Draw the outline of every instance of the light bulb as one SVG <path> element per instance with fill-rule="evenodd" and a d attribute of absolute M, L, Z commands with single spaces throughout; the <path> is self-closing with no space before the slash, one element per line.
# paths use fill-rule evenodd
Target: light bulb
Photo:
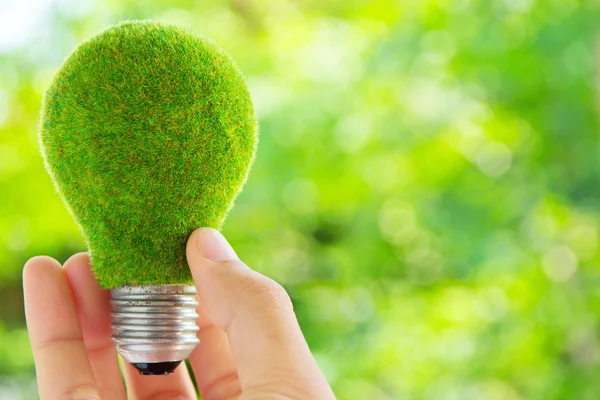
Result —
<path fill-rule="evenodd" d="M 39 136 L 45 163 L 59 193 L 80 227 L 89 249 L 93 271 L 101 286 L 112 291 L 114 339 L 118 352 L 144 374 L 169 373 L 189 355 L 198 342 L 196 335 L 195 291 L 185 256 L 186 239 L 198 227 L 220 227 L 244 183 L 253 160 L 258 138 L 256 121 L 250 96 L 243 77 L 229 56 L 212 42 L 183 28 L 149 21 L 132 21 L 111 27 L 83 43 L 65 60 L 45 94 Z"/>

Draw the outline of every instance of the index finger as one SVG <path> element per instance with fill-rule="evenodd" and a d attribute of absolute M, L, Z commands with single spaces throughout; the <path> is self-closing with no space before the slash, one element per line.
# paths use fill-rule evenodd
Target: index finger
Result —
<path fill-rule="evenodd" d="M 88 360 L 74 301 L 64 272 L 57 261 L 48 257 L 35 257 L 26 263 L 23 273 L 23 282 L 27 325 L 34 357 L 39 390 L 41 399 L 73 398 L 100 399 L 93 373 Z"/>

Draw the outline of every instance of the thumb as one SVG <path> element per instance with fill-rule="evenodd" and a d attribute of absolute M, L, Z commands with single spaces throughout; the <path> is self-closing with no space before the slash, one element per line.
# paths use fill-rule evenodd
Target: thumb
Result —
<path fill-rule="evenodd" d="M 271 279 L 252 270 L 239 260 L 235 252 L 226 240 L 218 231 L 208 228 L 202 228 L 195 231 L 187 241 L 187 258 L 199 296 L 213 322 L 227 333 L 233 357 L 237 367 L 243 391 L 247 394 L 269 391 L 295 398 L 312 398 L 329 399 L 333 396 L 308 347 L 297 322 L 290 299 L 283 287 Z"/>

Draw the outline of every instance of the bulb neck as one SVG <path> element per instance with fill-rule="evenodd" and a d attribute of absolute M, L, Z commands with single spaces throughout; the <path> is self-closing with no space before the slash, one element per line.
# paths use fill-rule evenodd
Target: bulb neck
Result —
<path fill-rule="evenodd" d="M 194 286 L 188 285 L 148 285 L 144 286 L 128 286 L 111 289 L 111 299 L 113 323 L 113 338 L 117 351 L 125 360 L 133 365 L 141 374 L 148 375 L 168 374 L 173 372 L 179 363 L 187 358 L 199 342 L 196 334 L 198 330 L 196 308 L 198 304 L 195 297 L 197 292 Z"/>

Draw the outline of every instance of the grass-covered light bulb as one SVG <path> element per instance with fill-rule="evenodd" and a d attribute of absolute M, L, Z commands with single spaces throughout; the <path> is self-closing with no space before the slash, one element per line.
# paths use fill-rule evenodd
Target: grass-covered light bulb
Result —
<path fill-rule="evenodd" d="M 90 252 L 92 268 L 99 283 L 112 293 L 114 339 L 119 353 L 143 374 L 169 373 L 189 355 L 198 342 L 196 335 L 195 291 L 185 255 L 186 240 L 197 227 L 220 227 L 244 183 L 253 160 L 257 141 L 257 125 L 250 96 L 244 78 L 230 57 L 210 40 L 179 27 L 148 21 L 123 22 L 102 32 L 80 45 L 63 63 L 45 94 L 39 136 L 46 165 L 60 195 L 80 226 Z"/>

